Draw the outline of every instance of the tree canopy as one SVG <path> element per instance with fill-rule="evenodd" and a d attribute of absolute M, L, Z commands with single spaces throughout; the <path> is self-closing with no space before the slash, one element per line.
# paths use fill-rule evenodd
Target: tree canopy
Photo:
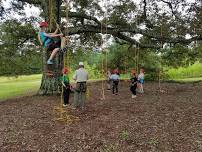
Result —
<path fill-rule="evenodd" d="M 60 14 L 62 18 L 61 28 L 65 30 L 68 25 L 68 34 L 66 30 L 65 33 L 69 35 L 74 48 L 79 54 L 83 47 L 88 50 L 93 47 L 100 47 L 105 42 L 109 40 L 113 42 L 113 45 L 109 48 L 110 52 L 109 57 L 109 65 L 113 66 L 118 66 L 120 62 L 124 63 L 128 62 L 126 66 L 130 66 L 134 60 L 134 47 L 139 48 L 141 52 L 140 55 L 144 60 L 145 62 L 141 64 L 156 65 L 157 64 L 150 60 L 159 60 L 159 52 L 164 65 L 171 65 L 175 67 L 183 65 L 188 65 L 196 61 L 201 60 L 202 52 L 201 48 L 202 30 L 200 24 L 202 21 L 202 1 L 198 0 L 152 0 L 141 0 L 137 1 L 133 0 L 109 0 L 69 0 L 69 9 L 68 13 L 69 23 L 67 24 L 66 17 L 67 11 L 65 5 L 66 0 L 61 0 Z M 11 8 L 5 8 L 2 4 L 0 8 L 0 15 L 1 19 L 0 26 L 1 33 L 0 40 L 1 53 L 5 54 L 1 58 L 5 66 L 3 71 L 5 71 L 6 67 L 13 67 L 19 74 L 26 60 L 30 62 L 33 57 L 29 59 L 28 57 L 30 53 L 37 60 L 29 63 L 32 68 L 33 64 L 39 66 L 39 60 L 40 52 L 39 45 L 36 40 L 36 35 L 39 21 L 45 20 L 49 22 L 52 18 L 56 19 L 56 0 L 11 0 Z M 8 20 L 7 16 L 12 12 L 16 14 L 24 15 L 23 9 L 24 10 L 27 5 L 40 8 L 40 18 L 33 17 L 21 18 L 19 22 L 17 19 Z M 7 62 L 10 60 L 9 53 L 14 58 L 20 62 L 23 56 L 24 61 L 23 64 L 17 64 L 15 67 L 11 62 Z M 96 62 L 101 62 L 99 55 L 96 58 Z M 93 59 L 94 55 L 88 60 Z M 0 0 L 0 5 L 3 2 Z M 88 54 L 85 58 L 88 59 Z M 123 65 L 119 67 L 124 68 Z M 16 60 L 14 63 L 18 63 Z M 51 10 L 53 11 L 51 15 Z"/>
<path fill-rule="evenodd" d="M 87 41 L 86 37 L 90 38 L 87 40 L 91 41 L 93 37 L 101 38 L 99 33 L 106 33 L 114 37 L 117 42 L 122 43 L 126 43 L 138 45 L 143 48 L 153 48 L 157 49 L 162 47 L 162 44 L 175 44 L 180 43 L 184 45 L 187 45 L 194 41 L 202 40 L 201 31 L 202 33 L 200 24 L 202 21 L 201 15 L 202 11 L 202 2 L 199 0 L 152 0 L 154 1 L 144 0 L 137 1 L 131 0 L 108 1 L 102 0 L 75 0 L 70 2 L 70 7 L 69 16 L 70 20 L 69 29 L 69 35 L 78 35 L 80 39 L 84 39 Z M 27 3 L 40 7 L 43 11 L 41 15 L 48 18 L 48 8 L 49 0 L 13 0 L 13 7 L 20 8 Z M 65 7 L 61 7 L 61 15 L 65 18 Z M 140 40 L 135 39 L 139 34 L 142 36 Z M 54 2 L 56 0 L 51 0 Z"/>

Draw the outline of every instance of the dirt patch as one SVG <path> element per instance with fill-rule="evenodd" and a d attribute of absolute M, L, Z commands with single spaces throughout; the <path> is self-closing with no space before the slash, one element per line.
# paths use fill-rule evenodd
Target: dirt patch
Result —
<path fill-rule="evenodd" d="M 106 91 L 106 100 L 100 100 L 101 96 L 101 86 L 99 83 L 95 86 L 90 86 L 90 97 L 86 105 L 86 110 L 82 112 L 78 110 L 74 111 L 65 109 L 69 114 L 81 119 L 72 124 L 55 121 L 57 115 L 54 111 L 54 107 L 59 105 L 60 97 L 48 97 L 36 96 L 19 98 L 0 103 L 0 151 L 7 151 L 11 152 L 24 151 L 36 151 L 45 152 L 49 151 L 70 152 L 108 152 L 115 151 L 113 152 L 156 151 L 174 151 L 179 152 L 202 151 L 202 84 L 186 84 L 164 83 L 162 85 L 163 92 L 158 92 L 158 83 L 145 83 L 145 93 L 142 95 L 138 94 L 137 99 L 132 99 L 129 91 L 128 84 L 121 82 L 119 95 L 112 95 L 110 91 Z"/>

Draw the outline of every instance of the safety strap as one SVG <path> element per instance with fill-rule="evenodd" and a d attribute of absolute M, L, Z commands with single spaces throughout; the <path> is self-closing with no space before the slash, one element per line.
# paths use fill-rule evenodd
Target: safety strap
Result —
<path fill-rule="evenodd" d="M 87 87 L 86 86 L 86 82 L 77 82 L 76 89 L 75 88 L 76 91 L 81 93 L 82 92 L 86 92 Z"/>

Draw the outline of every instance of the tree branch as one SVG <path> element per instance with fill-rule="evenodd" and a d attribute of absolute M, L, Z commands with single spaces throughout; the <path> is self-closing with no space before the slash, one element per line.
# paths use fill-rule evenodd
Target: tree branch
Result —
<path fill-rule="evenodd" d="M 23 2 L 30 3 L 28 4 L 38 5 L 42 4 L 42 0 L 19 0 L 18 1 Z"/>
<path fill-rule="evenodd" d="M 77 18 L 91 20 L 93 21 L 99 25 L 101 25 L 101 22 L 95 17 L 88 15 L 87 15 L 83 13 L 69 12 L 68 15 L 69 18 Z M 66 12 L 62 12 L 61 15 L 61 17 L 66 17 Z"/>
<path fill-rule="evenodd" d="M 172 3 L 164 0 L 160 0 L 165 3 L 166 3 L 171 10 L 173 16 L 175 16 L 178 20 L 179 18 L 173 8 Z"/>
<path fill-rule="evenodd" d="M 146 0 L 143 0 L 144 6 L 144 15 L 143 13 L 144 17 L 145 21 L 147 18 L 147 10 L 146 6 L 147 8 L 147 4 Z"/>
<path fill-rule="evenodd" d="M 148 45 L 142 44 L 138 42 L 134 39 L 133 39 L 128 36 L 127 36 L 120 32 L 120 31 L 124 31 L 125 30 L 121 30 L 119 31 L 118 29 L 110 28 L 108 29 L 107 30 L 107 34 L 110 34 L 114 36 L 115 37 L 117 37 L 130 43 L 137 45 L 141 48 L 152 48 L 159 49 L 160 47 L 161 46 L 152 45 Z M 101 33 L 101 29 L 99 26 L 85 25 L 86 26 L 79 27 L 73 28 L 75 27 L 70 27 L 69 30 L 69 35 L 79 34 L 84 33 Z M 106 29 L 104 28 L 102 31 L 104 33 L 106 33 Z"/>
<path fill-rule="evenodd" d="M 159 49 L 162 47 L 155 45 L 151 45 L 143 44 L 138 42 L 134 39 L 132 39 L 132 38 L 121 33 L 118 33 L 117 37 L 131 43 L 136 45 L 140 47 L 141 48 L 148 48 L 155 49 Z"/>
<path fill-rule="evenodd" d="M 171 43 L 175 44 L 179 43 L 184 44 L 188 44 L 194 41 L 198 40 L 202 40 L 202 36 L 196 36 L 189 39 L 181 38 L 174 38 L 164 37 L 160 36 L 162 35 L 152 34 L 146 31 L 140 29 L 126 28 L 114 28 L 108 27 L 110 28 L 103 28 L 102 31 L 104 33 L 110 34 L 121 39 L 133 44 L 138 45 L 142 48 L 152 48 L 159 49 L 160 47 L 161 46 L 151 45 L 144 45 L 138 42 L 134 39 L 130 38 L 130 37 L 125 35 L 124 33 L 127 32 L 135 34 L 141 34 L 144 36 L 155 39 L 156 41 L 166 43 Z M 100 26 L 88 25 L 83 25 L 85 26 L 75 27 L 70 27 L 69 30 L 69 35 L 79 34 L 84 33 L 101 33 L 101 28 Z"/>

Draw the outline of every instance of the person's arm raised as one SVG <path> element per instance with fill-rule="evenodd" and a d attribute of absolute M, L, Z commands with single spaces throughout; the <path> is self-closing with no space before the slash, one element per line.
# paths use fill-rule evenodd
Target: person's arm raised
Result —
<path fill-rule="evenodd" d="M 50 34 L 44 33 L 45 36 L 51 38 L 63 36 L 63 34 Z"/>
<path fill-rule="evenodd" d="M 56 35 L 58 32 L 59 28 L 60 28 L 58 24 L 57 23 L 57 27 L 54 33 L 51 34 Z"/>
<path fill-rule="evenodd" d="M 58 32 L 59 28 L 60 28 L 58 24 L 57 23 L 57 27 L 54 33 L 48 33 L 51 35 L 56 35 Z"/>

